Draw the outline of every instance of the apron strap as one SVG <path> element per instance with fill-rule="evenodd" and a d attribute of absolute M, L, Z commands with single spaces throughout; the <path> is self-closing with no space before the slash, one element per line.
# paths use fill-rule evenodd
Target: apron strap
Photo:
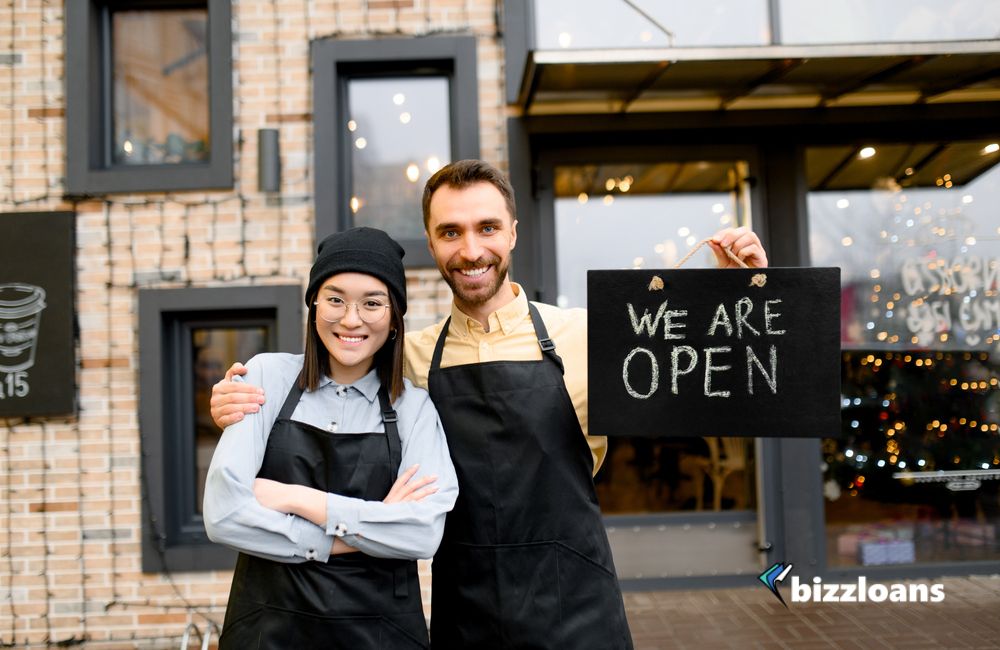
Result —
<path fill-rule="evenodd" d="M 444 325 L 435 345 L 429 370 L 431 372 L 439 370 L 446 338 L 450 327 L 451 317 L 449 316 Z"/>
<path fill-rule="evenodd" d="M 299 378 L 297 377 L 287 395 L 277 417 L 276 421 L 285 420 L 290 420 L 293 413 L 302 395 L 303 391 L 299 384 Z"/>
<path fill-rule="evenodd" d="M 565 374 L 564 364 L 556 352 L 556 347 L 553 341 L 548 336 L 547 329 L 534 303 L 528 301 L 529 316 L 532 322 L 538 342 L 543 354 L 543 358 L 547 358 L 557 365 L 561 373 Z M 431 361 L 429 372 L 433 372 L 439 370 L 445 342 L 450 325 L 451 316 L 446 321 L 436 342 Z"/>
<path fill-rule="evenodd" d="M 378 395 L 389 450 L 390 462 L 394 467 L 398 469 L 402 461 L 401 456 L 401 442 L 397 425 L 398 419 L 397 415 L 390 402 L 387 391 L 384 386 L 379 386 Z"/>
<path fill-rule="evenodd" d="M 565 374 L 564 364 L 556 352 L 556 347 L 554 343 L 548 336 L 547 329 L 534 303 L 530 301 L 528 303 L 529 312 L 538 342 L 543 354 L 543 357 L 547 357 L 559 367 L 561 373 Z"/>
<path fill-rule="evenodd" d="M 396 468 L 397 473 L 402 461 L 401 456 L 401 442 L 398 430 L 398 417 L 389 400 L 388 394 L 384 386 L 380 386 L 378 396 L 389 450 L 390 466 Z M 400 563 L 393 569 L 394 594 L 395 598 L 405 598 L 409 597 L 407 563 Z"/>

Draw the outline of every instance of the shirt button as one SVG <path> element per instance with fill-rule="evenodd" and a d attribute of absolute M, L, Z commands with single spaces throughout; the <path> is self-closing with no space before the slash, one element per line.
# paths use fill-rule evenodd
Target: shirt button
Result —
<path fill-rule="evenodd" d="M 345 395 L 346 391 L 346 387 L 342 386 L 338 386 L 336 390 L 338 396 L 342 397 Z"/>
<path fill-rule="evenodd" d="M 306 559 L 309 560 L 313 560 L 317 558 L 316 551 L 313 549 L 309 549 L 306 554 Z"/>
<path fill-rule="evenodd" d="M 343 537 L 347 531 L 347 527 L 345 523 L 341 522 L 335 526 L 334 533 L 335 537 Z"/>
<path fill-rule="evenodd" d="M 326 428 L 328 432 L 335 433 L 338 431 L 339 426 L 337 422 L 335 421 L 331 421 L 327 426 Z"/>

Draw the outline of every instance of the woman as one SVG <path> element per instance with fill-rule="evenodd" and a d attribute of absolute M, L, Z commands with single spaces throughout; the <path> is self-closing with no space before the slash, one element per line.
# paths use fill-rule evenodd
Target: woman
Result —
<path fill-rule="evenodd" d="M 220 644 L 220 648 L 426 648 L 428 643 L 415 559 L 432 557 L 442 537 L 445 516 L 457 497 L 457 482 L 438 415 L 427 394 L 402 378 L 403 316 L 406 306 L 403 250 L 381 230 L 357 228 L 327 237 L 320 245 L 307 290 L 308 322 L 304 355 L 263 354 L 250 359 L 246 380 L 284 398 L 267 402 L 260 411 L 226 428 L 216 449 L 208 475 L 203 512 L 210 539 L 240 550 Z"/>

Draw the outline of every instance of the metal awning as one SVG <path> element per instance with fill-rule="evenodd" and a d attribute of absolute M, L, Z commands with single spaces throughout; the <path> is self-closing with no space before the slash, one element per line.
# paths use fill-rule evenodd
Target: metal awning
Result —
<path fill-rule="evenodd" d="M 517 104 L 529 115 L 561 114 L 809 108 L 848 106 L 880 106 L 930 103 L 1000 101 L 1000 40 L 977 41 L 795 46 L 565 50 L 538 50 L 528 53 Z"/>

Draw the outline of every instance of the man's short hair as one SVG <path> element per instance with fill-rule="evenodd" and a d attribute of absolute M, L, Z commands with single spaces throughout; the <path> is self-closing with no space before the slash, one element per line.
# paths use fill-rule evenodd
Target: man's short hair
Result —
<path fill-rule="evenodd" d="M 479 183 L 488 183 L 494 186 L 501 194 L 505 201 L 507 210 L 512 220 L 516 220 L 516 209 L 513 189 L 506 175 L 495 167 L 482 160 L 461 160 L 442 167 L 425 183 L 422 202 L 424 226 L 426 231 L 429 223 L 431 199 L 434 193 L 442 186 L 446 186 L 456 189 L 463 189 Z"/>

